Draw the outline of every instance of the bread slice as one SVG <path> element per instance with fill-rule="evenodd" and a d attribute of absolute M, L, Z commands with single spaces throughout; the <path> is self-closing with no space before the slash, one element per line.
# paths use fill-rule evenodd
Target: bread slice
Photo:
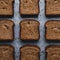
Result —
<path fill-rule="evenodd" d="M 13 8 L 14 2 L 14 0 L 0 0 L 0 17 L 12 17 L 14 13 L 13 10 L 14 6 Z"/>
<path fill-rule="evenodd" d="M 24 46 L 20 48 L 20 60 L 40 60 L 40 48 L 34 45 L 24 45 Z"/>
<path fill-rule="evenodd" d="M 0 45 L 0 60 L 14 60 L 14 48 L 12 46 L 8 45 Z"/>
<path fill-rule="evenodd" d="M 27 17 L 33 17 L 38 16 L 39 12 L 39 0 L 20 0 L 20 14 L 23 18 L 24 16 Z"/>
<path fill-rule="evenodd" d="M 51 21 L 47 21 L 45 25 L 46 30 L 45 28 L 46 32 L 46 33 L 45 36 L 46 34 L 46 39 L 49 41 L 60 41 L 60 21 L 58 20 L 49 20 Z"/>
<path fill-rule="evenodd" d="M 45 0 L 46 7 L 46 11 L 44 12 L 46 12 L 46 16 L 51 17 L 56 16 L 60 16 L 60 0 Z"/>
<path fill-rule="evenodd" d="M 30 40 L 35 41 L 39 40 L 40 36 L 39 29 L 39 22 L 35 20 L 29 19 L 25 19 L 27 20 L 22 20 L 20 23 L 20 29 L 21 27 L 20 32 L 20 39 L 23 41 L 27 40 L 25 41 L 32 41 Z"/>
<path fill-rule="evenodd" d="M 46 50 L 46 60 L 60 60 L 60 45 L 51 45 L 47 47 Z"/>
<path fill-rule="evenodd" d="M 14 37 L 14 22 L 10 20 L 0 20 L 0 41 L 13 41 Z"/>

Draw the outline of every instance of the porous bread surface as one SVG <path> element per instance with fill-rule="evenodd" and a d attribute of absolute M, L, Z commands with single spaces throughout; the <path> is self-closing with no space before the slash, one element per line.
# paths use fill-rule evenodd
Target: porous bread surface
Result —
<path fill-rule="evenodd" d="M 12 40 L 13 38 L 13 27 L 14 29 L 13 25 L 14 25 L 13 21 L 9 20 L 0 20 L 0 40 Z"/>
<path fill-rule="evenodd" d="M 22 47 L 20 51 L 21 51 L 21 60 L 39 60 L 40 49 L 38 47 L 34 46 L 25 46 L 23 47 Z"/>
<path fill-rule="evenodd" d="M 46 15 L 60 15 L 60 0 L 46 0 Z"/>
<path fill-rule="evenodd" d="M 21 0 L 20 3 L 21 3 L 20 6 L 20 13 L 23 14 L 38 14 L 39 13 L 39 9 L 38 4 L 39 6 L 39 0 Z"/>
<path fill-rule="evenodd" d="M 0 0 L 0 15 L 12 15 L 13 13 L 13 0 Z"/>
<path fill-rule="evenodd" d="M 54 21 L 48 21 L 46 24 L 46 39 L 51 40 L 60 40 L 60 21 L 56 21 L 58 20 Z"/>
<path fill-rule="evenodd" d="M 27 40 L 25 39 L 29 40 L 33 39 L 31 40 L 38 40 L 39 38 L 39 22 L 38 21 L 30 20 L 27 20 L 23 21 L 20 23 L 21 29 L 20 35 L 21 33 L 20 37 L 21 36 L 20 38 L 23 40 Z"/>
<path fill-rule="evenodd" d="M 0 60 L 14 60 L 13 53 L 14 55 L 13 51 L 15 50 L 10 46 L 0 46 Z"/>
<path fill-rule="evenodd" d="M 46 51 L 46 60 L 60 60 L 60 46 L 51 46 L 47 48 Z"/>

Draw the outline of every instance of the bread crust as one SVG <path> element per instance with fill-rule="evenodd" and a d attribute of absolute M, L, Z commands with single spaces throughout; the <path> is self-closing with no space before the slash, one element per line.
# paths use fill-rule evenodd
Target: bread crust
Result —
<path fill-rule="evenodd" d="M 53 47 L 60 47 L 60 45 L 50 45 L 46 47 L 45 50 L 45 52 L 48 48 Z"/>
<path fill-rule="evenodd" d="M 23 45 L 20 49 L 22 49 L 24 47 L 29 47 L 27 46 L 34 47 L 35 47 L 39 49 L 40 51 L 40 49 L 37 45 L 25 44 L 27 45 Z"/>

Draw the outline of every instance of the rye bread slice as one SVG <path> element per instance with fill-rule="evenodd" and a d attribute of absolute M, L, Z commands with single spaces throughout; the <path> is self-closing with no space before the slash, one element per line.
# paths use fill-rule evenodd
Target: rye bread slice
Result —
<path fill-rule="evenodd" d="M 47 47 L 46 48 L 46 60 L 60 60 L 60 45 L 51 45 Z"/>
<path fill-rule="evenodd" d="M 14 39 L 14 22 L 10 20 L 0 20 L 0 41 L 13 41 Z"/>
<path fill-rule="evenodd" d="M 20 48 L 20 60 L 40 60 L 40 48 L 38 46 L 34 45 L 24 45 L 24 46 Z"/>
<path fill-rule="evenodd" d="M 12 17 L 14 14 L 14 0 L 0 0 L 0 17 L 4 17 L 4 18 L 8 17 Z"/>
<path fill-rule="evenodd" d="M 39 13 L 39 0 L 20 0 L 20 15 L 23 17 L 37 17 Z"/>
<path fill-rule="evenodd" d="M 10 45 L 0 45 L 0 60 L 14 60 L 14 47 Z"/>
<path fill-rule="evenodd" d="M 38 21 L 31 19 L 25 19 L 27 20 L 22 20 L 20 23 L 20 39 L 23 41 L 38 41 L 40 37 L 39 26 L 40 23 Z"/>
<path fill-rule="evenodd" d="M 58 20 L 49 20 L 51 21 L 47 21 L 45 25 L 45 32 L 46 30 L 45 36 L 47 41 L 60 41 L 60 21 Z"/>
<path fill-rule="evenodd" d="M 60 0 L 45 0 L 45 13 L 47 17 L 59 17 L 60 15 Z"/>

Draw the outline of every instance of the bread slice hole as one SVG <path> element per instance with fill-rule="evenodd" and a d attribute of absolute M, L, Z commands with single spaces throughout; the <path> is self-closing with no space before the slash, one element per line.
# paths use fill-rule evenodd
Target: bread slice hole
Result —
<path fill-rule="evenodd" d="M 8 2 L 6 2 L 4 3 L 8 4 Z"/>
<path fill-rule="evenodd" d="M 56 1 L 58 0 L 53 0 Z"/>
<path fill-rule="evenodd" d="M 7 48 L 3 50 L 5 51 L 9 50 L 7 49 Z"/>
<path fill-rule="evenodd" d="M 26 0 L 25 3 L 28 3 L 28 1 Z"/>
<path fill-rule="evenodd" d="M 9 29 L 8 25 L 4 24 L 6 25 L 4 25 L 6 29 Z"/>
<path fill-rule="evenodd" d="M 57 28 L 60 29 L 60 27 Z"/>
<path fill-rule="evenodd" d="M 3 53 L 5 53 L 9 50 L 7 48 L 3 50 Z"/>
<path fill-rule="evenodd" d="M 2 5 L 1 9 L 7 9 L 6 5 L 9 3 L 2 1 L 0 1 L 1 6 Z"/>
<path fill-rule="evenodd" d="M 30 24 L 30 21 L 28 21 L 28 24 Z"/>
<path fill-rule="evenodd" d="M 6 7 L 3 7 L 3 9 L 6 9 Z"/>
<path fill-rule="evenodd" d="M 58 1 L 56 0 L 54 0 L 54 3 L 58 3 Z"/>
<path fill-rule="evenodd" d="M 3 3 L 8 4 L 8 2 L 0 1 L 1 4 L 5 4 Z"/>
<path fill-rule="evenodd" d="M 0 2 L 2 5 L 3 3 L 3 1 Z"/>

